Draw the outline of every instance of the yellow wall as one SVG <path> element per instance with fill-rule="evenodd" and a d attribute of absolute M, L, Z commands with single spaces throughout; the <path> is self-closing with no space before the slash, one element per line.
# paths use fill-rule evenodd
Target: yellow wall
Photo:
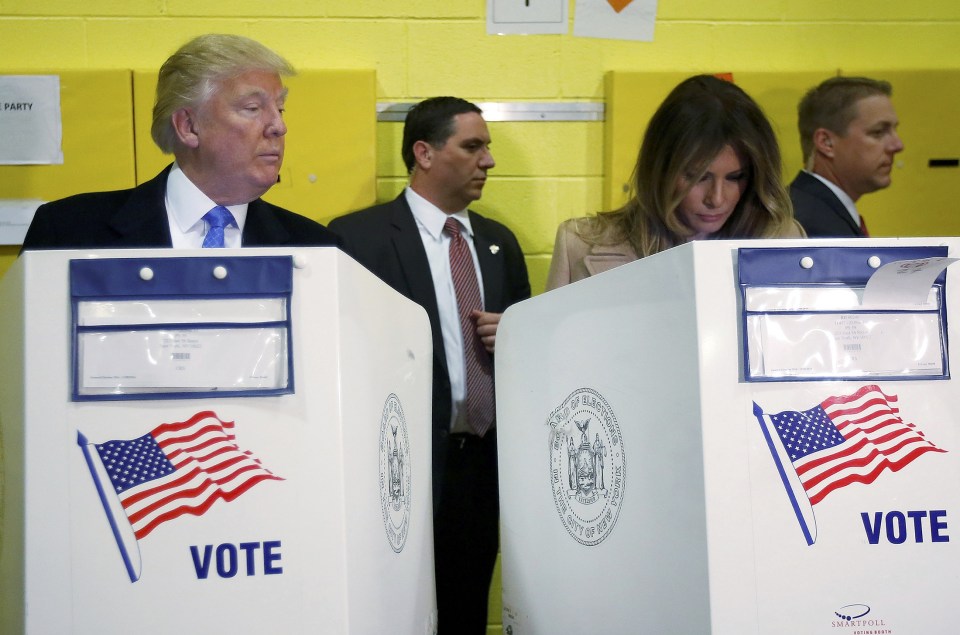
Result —
<path fill-rule="evenodd" d="M 824 71 L 830 69 L 957 69 L 960 65 L 960 5 L 952 0 L 841 2 L 834 0 L 766 1 L 661 0 L 654 43 L 575 38 L 571 35 L 489 36 L 485 34 L 485 0 L 244 0 L 0 0 L 0 66 L 10 69 L 154 69 L 182 42 L 200 32 L 229 31 L 251 36 L 278 50 L 301 69 L 343 68 L 376 70 L 378 100 L 403 101 L 439 94 L 455 94 L 479 101 L 604 100 L 604 73 L 609 70 L 705 72 L 728 71 Z M 541 290 L 557 221 L 603 207 L 603 123 L 495 123 L 493 130 L 498 165 L 479 209 L 511 224 L 527 252 L 535 291 Z M 378 124 L 378 192 L 381 199 L 392 195 L 402 184 L 404 173 L 398 156 L 400 124 Z M 0 270 L 5 269 L 14 250 L 0 248 Z M 336 147 L 317 150 L 336 153 Z"/>
<path fill-rule="evenodd" d="M 227 31 L 249 35 L 278 50 L 301 69 L 375 69 L 379 101 L 408 101 L 439 94 L 454 94 L 478 101 L 604 100 L 604 74 L 610 70 L 701 72 L 788 71 L 827 71 L 831 69 L 952 70 L 960 69 L 960 4 L 952 0 L 876 0 L 859 2 L 830 0 L 727 0 L 660 0 L 654 43 L 575 38 L 571 35 L 489 36 L 485 33 L 486 0 L 89 0 L 0 0 L 0 69 L 117 69 L 154 70 L 180 44 L 198 33 Z M 478 209 L 508 223 L 518 235 L 528 257 L 535 292 L 542 289 L 556 225 L 562 219 L 595 211 L 603 206 L 603 123 L 533 123 L 491 124 L 497 166 Z M 404 172 L 399 158 L 400 124 L 382 123 L 377 126 L 378 198 L 389 198 L 403 186 Z M 16 249 L 0 248 L 0 272 L 7 267 Z M 316 151 L 336 155 L 338 147 L 318 147 Z M 947 125 L 948 114 L 932 125 Z"/>

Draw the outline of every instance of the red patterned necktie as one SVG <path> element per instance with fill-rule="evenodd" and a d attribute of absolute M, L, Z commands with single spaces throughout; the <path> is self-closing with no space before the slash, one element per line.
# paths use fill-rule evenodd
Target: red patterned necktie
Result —
<path fill-rule="evenodd" d="M 466 374 L 466 401 L 468 426 L 481 437 L 493 426 L 495 408 L 492 359 L 477 333 L 475 321 L 471 314 L 474 309 L 483 310 L 477 277 L 470 249 L 461 233 L 461 224 L 455 219 L 449 216 L 444 225 L 444 231 L 450 235 L 449 256 L 452 279 L 456 296 L 462 334 Z"/>
<path fill-rule="evenodd" d="M 862 237 L 869 237 L 869 233 L 864 219 L 862 215 L 860 215 L 860 229 Z"/>

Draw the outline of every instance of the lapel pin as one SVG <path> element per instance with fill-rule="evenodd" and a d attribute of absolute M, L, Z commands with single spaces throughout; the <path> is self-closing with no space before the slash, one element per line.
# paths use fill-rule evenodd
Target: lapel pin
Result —
<path fill-rule="evenodd" d="M 498 244 L 493 244 L 489 246 L 490 253 L 495 255 L 499 252 L 500 248 Z"/>

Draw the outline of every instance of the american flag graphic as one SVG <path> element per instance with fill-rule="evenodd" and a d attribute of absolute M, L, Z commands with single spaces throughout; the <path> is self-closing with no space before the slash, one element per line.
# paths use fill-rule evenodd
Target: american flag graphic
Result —
<path fill-rule="evenodd" d="M 928 452 L 947 452 L 930 442 L 915 424 L 906 422 L 900 417 L 897 396 L 885 394 L 878 385 L 866 385 L 850 395 L 831 396 L 807 411 L 787 411 L 768 415 L 754 402 L 754 412 L 758 419 L 808 543 L 815 542 L 815 524 L 810 507 L 823 501 L 830 493 L 854 483 L 871 484 L 886 471 L 897 472 Z M 786 471 L 792 466 L 804 491 L 795 494 L 789 483 L 790 479 Z M 791 465 L 784 466 L 780 456 L 786 456 Z M 808 500 L 806 505 L 801 499 L 804 492 Z"/>
<path fill-rule="evenodd" d="M 264 467 L 251 452 L 242 450 L 236 443 L 233 422 L 222 422 L 213 411 L 203 411 L 182 422 L 161 424 L 143 436 L 129 440 L 113 440 L 91 444 L 109 476 L 109 485 L 116 493 L 138 540 L 147 536 L 161 524 L 187 514 L 201 516 L 219 500 L 232 501 L 259 483 L 268 480 L 283 480 Z"/>
<path fill-rule="evenodd" d="M 830 397 L 812 409 L 803 412 L 787 411 L 770 416 L 776 431 L 793 464 L 811 503 L 815 505 L 832 492 L 853 483 L 871 484 L 886 470 L 896 472 L 927 452 L 945 452 L 929 441 L 915 424 L 904 422 L 899 413 L 897 396 L 884 394 L 877 385 L 867 385 L 851 395 Z"/>

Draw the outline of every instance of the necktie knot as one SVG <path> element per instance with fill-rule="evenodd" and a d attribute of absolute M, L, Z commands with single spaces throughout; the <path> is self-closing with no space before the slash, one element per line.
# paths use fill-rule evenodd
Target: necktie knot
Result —
<path fill-rule="evenodd" d="M 236 226 L 236 222 L 231 212 L 225 207 L 218 205 L 209 211 L 203 216 L 203 220 L 207 223 L 208 229 L 203 241 L 202 248 L 219 248 L 224 247 L 224 229 L 228 226 Z"/>
<path fill-rule="evenodd" d="M 461 237 L 461 224 L 455 219 L 449 216 L 444 223 L 443 231 L 447 233 L 453 238 Z"/>

